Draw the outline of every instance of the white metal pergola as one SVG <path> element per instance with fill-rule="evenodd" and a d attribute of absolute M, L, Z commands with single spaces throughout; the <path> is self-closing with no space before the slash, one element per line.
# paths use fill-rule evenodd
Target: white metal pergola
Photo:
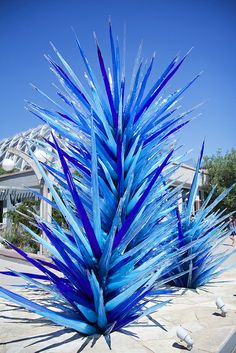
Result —
<path fill-rule="evenodd" d="M 46 125 L 41 125 L 37 127 L 17 134 L 11 138 L 7 138 L 0 141 L 0 164 L 5 159 L 9 158 L 13 160 L 17 170 L 22 171 L 28 169 L 29 167 L 24 159 L 17 155 L 12 153 L 11 150 L 15 149 L 16 150 L 21 151 L 27 154 L 28 150 L 26 140 L 32 139 L 32 140 L 36 139 L 41 140 L 50 136 L 51 129 Z"/>

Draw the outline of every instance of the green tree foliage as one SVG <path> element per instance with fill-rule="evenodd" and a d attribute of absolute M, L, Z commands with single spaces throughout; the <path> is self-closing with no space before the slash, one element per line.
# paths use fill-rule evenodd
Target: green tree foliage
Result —
<path fill-rule="evenodd" d="M 31 222 L 33 222 L 33 218 L 30 212 L 38 213 L 39 211 L 40 202 L 38 200 L 30 199 L 25 199 L 18 205 L 14 209 L 7 212 L 7 216 L 10 226 L 6 231 L 6 239 L 18 247 L 26 251 L 36 253 L 39 249 L 39 244 L 26 232 L 22 230 L 21 224 L 24 224 L 29 227 L 39 235 L 40 231 L 37 227 L 33 226 Z"/>
<path fill-rule="evenodd" d="M 38 253 L 39 249 L 39 245 L 30 234 L 22 229 L 21 224 L 25 225 L 34 231 L 35 233 L 40 234 L 40 230 L 34 225 L 34 218 L 31 213 L 32 212 L 38 214 L 40 206 L 40 201 L 33 199 L 25 199 L 18 205 L 14 209 L 7 212 L 7 217 L 11 226 L 7 228 L 5 236 L 6 239 L 18 247 L 28 252 Z M 66 226 L 66 223 L 63 217 L 59 211 L 53 208 L 52 213 L 53 218 L 61 227 Z"/>
<path fill-rule="evenodd" d="M 0 166 L 0 175 L 6 174 L 5 170 Z"/>
<path fill-rule="evenodd" d="M 222 191 L 229 187 L 236 182 L 236 149 L 232 149 L 224 155 L 222 153 L 219 149 L 216 154 L 211 156 L 206 156 L 204 159 L 204 163 L 205 167 L 208 171 L 209 175 L 208 190 L 211 191 L 212 187 L 216 185 L 216 190 L 215 197 L 219 195 Z M 236 188 L 234 188 L 228 196 L 221 202 L 220 207 L 223 208 L 227 208 L 227 212 L 236 211 Z"/>
<path fill-rule="evenodd" d="M 11 171 L 5 171 L 0 165 L 0 175 L 10 174 L 16 172 L 16 169 L 14 169 Z"/>
<path fill-rule="evenodd" d="M 66 228 L 67 226 L 66 222 L 60 211 L 57 211 L 59 210 L 53 208 L 52 211 L 52 216 L 55 221 L 62 227 Z"/>

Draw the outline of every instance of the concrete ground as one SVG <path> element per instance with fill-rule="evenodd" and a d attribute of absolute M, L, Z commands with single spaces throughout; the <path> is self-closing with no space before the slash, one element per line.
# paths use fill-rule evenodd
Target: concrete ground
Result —
<path fill-rule="evenodd" d="M 176 327 L 180 325 L 189 330 L 194 342 L 193 353 L 218 353 L 226 341 L 236 330 L 236 267 L 221 276 L 210 285 L 196 292 L 188 290 L 174 296 L 172 302 L 152 315 L 128 326 L 123 333 L 112 333 L 112 349 L 114 353 L 175 353 L 187 351 L 183 344 L 176 337 Z M 21 353 L 58 352 L 73 353 L 80 352 L 107 353 L 109 349 L 103 337 L 90 339 L 82 338 L 78 333 L 58 326 L 40 317 L 4 300 L 0 300 L 0 353 Z M 25 272 L 29 270 L 29 266 L 15 259 L 0 257 L 0 271 L 10 268 Z M 0 285 L 7 287 L 16 292 L 25 292 L 25 289 L 17 287 L 12 288 L 11 285 L 24 283 L 21 279 L 0 276 Z M 215 300 L 218 296 L 222 297 L 228 309 L 227 317 L 222 317 L 216 309 Z M 234 256 L 232 260 L 236 261 L 236 256 Z M 230 245 L 226 243 L 225 248 Z"/>

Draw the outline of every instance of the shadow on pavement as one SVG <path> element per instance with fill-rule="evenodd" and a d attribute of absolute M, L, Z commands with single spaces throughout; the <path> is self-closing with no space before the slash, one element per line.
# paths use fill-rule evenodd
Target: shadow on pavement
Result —
<path fill-rule="evenodd" d="M 175 348 L 183 350 L 187 350 L 188 352 L 188 349 L 184 346 L 176 342 L 174 342 L 172 346 L 174 348 Z"/>
<path fill-rule="evenodd" d="M 0 342 L 0 347 L 10 344 L 26 341 L 26 347 L 34 346 L 41 343 L 48 342 L 49 344 L 46 346 L 34 351 L 35 353 L 48 352 L 49 349 L 51 349 L 62 346 L 70 342 L 78 340 L 78 347 L 80 344 L 80 347 L 76 353 L 82 352 L 87 345 L 91 343 L 91 348 L 95 345 L 100 336 L 98 335 L 89 337 L 85 337 L 73 330 L 64 328 L 66 329 L 60 329 L 57 331 L 31 336 Z M 24 318 L 10 317 L 2 315 L 1 314 L 0 318 L 7 320 L 12 323 L 23 323 L 38 324 L 42 324 L 39 326 L 57 326 L 57 325 L 48 320 L 41 318 L 30 319 Z M 69 333 L 73 333 L 73 335 L 65 339 L 63 339 L 58 342 L 54 342 L 50 344 L 50 340 L 55 340 L 53 339 L 58 338 Z M 27 341 L 32 341 L 30 340 L 35 340 L 31 343 L 27 344 Z M 85 341 L 81 345 L 81 339 Z"/>
<path fill-rule="evenodd" d="M 87 345 L 91 345 L 91 349 L 93 347 L 101 336 L 102 335 L 97 335 L 86 337 L 75 331 L 71 329 L 63 328 L 53 332 L 47 333 L 31 336 L 0 342 L 0 347 L 10 344 L 26 341 L 26 347 L 34 346 L 37 349 L 37 345 L 46 342 L 48 343 L 47 346 L 34 351 L 34 353 L 38 353 L 47 352 L 51 349 L 59 347 L 74 341 L 78 340 L 78 346 L 80 346 L 77 352 L 78 353 L 82 352 Z M 0 319 L 3 319 L 10 323 L 24 323 L 36 325 L 42 327 L 46 326 L 55 327 L 61 327 L 55 324 L 48 320 L 43 318 L 22 318 L 3 315 L 0 315 Z M 166 331 L 166 328 L 149 315 L 148 314 L 149 323 L 141 323 L 135 322 L 127 326 L 127 329 L 123 329 L 119 330 L 120 333 L 134 337 L 138 338 L 137 334 L 133 332 L 128 330 L 128 328 L 132 329 L 132 327 L 159 327 Z M 67 334 L 72 333 L 71 337 L 65 337 L 63 340 L 62 336 Z M 12 311 L 12 310 L 12 306 L 15 310 L 17 307 L 9 305 L 11 308 L 3 311 Z M 55 338 L 58 338 L 61 337 L 60 341 L 54 342 Z M 27 341 L 33 341 L 34 341 L 27 344 Z M 51 339 L 54 341 L 50 344 Z"/>

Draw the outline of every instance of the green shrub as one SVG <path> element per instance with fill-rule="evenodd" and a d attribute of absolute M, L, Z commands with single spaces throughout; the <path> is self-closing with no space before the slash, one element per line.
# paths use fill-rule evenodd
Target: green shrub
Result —
<path fill-rule="evenodd" d="M 26 226 L 30 226 L 31 229 L 38 234 L 40 234 L 40 230 L 30 222 L 34 222 L 33 218 L 29 212 L 39 213 L 39 208 L 40 204 L 39 200 L 25 199 L 14 209 L 7 212 L 7 217 L 9 225 L 5 231 L 4 235 L 5 239 L 12 243 L 16 246 L 24 250 L 24 251 L 36 253 L 39 251 L 39 244 L 26 232 L 22 228 L 20 224 L 25 224 Z"/>

